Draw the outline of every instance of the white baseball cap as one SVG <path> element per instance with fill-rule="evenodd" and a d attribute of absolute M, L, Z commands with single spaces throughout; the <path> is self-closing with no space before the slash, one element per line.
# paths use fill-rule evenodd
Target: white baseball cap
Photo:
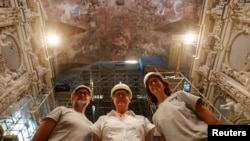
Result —
<path fill-rule="evenodd" d="M 125 90 L 129 92 L 129 96 L 131 100 L 132 99 L 132 95 L 133 95 L 131 90 L 128 85 L 125 84 L 121 82 L 120 83 L 115 85 L 111 90 L 111 98 L 113 98 L 113 93 L 114 95 L 115 91 L 123 89 L 121 90 Z"/>

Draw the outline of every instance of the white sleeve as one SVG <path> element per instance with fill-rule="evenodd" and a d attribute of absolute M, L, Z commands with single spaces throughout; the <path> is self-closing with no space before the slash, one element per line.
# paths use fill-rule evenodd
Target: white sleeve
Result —
<path fill-rule="evenodd" d="M 90 127 L 91 131 L 97 135 L 101 140 L 102 137 L 102 129 L 104 128 L 102 128 L 104 125 L 105 116 L 100 116 L 96 122 Z"/>

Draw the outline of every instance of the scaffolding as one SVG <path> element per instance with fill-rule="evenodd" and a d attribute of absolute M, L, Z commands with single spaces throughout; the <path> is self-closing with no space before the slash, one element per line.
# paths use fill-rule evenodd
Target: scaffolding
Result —
<path fill-rule="evenodd" d="M 81 77 L 72 77 L 79 79 L 68 80 L 64 79 L 64 82 L 70 82 L 70 84 L 65 83 L 66 85 L 75 84 L 77 83 L 77 85 L 82 84 L 90 86 L 93 91 L 92 101 L 89 105 L 86 110 L 86 115 L 91 121 L 95 122 L 99 116 L 106 114 L 115 108 L 112 100 L 110 94 L 112 87 L 120 82 L 127 84 L 131 89 L 133 93 L 133 97 L 129 106 L 129 109 L 134 111 L 136 114 L 143 115 L 151 120 L 153 114 L 157 107 L 153 105 L 149 102 L 147 98 L 146 91 L 143 84 L 143 79 L 144 75 L 148 72 L 155 71 L 160 72 L 170 83 L 173 92 L 177 91 L 182 90 L 189 92 L 193 94 L 201 96 L 207 105 L 220 119 L 222 118 L 226 120 L 222 115 L 204 95 L 200 93 L 198 89 L 194 87 L 187 77 L 180 72 L 170 71 L 166 66 L 146 65 L 144 71 L 139 71 L 139 64 L 127 64 L 123 62 L 103 62 L 91 64 L 86 70 L 81 70 L 81 72 L 75 72 L 74 76 L 77 74 Z M 69 107 L 71 106 L 70 99 L 70 91 L 55 91 L 55 99 L 58 106 L 64 106 Z"/>
<path fill-rule="evenodd" d="M 28 96 L 24 99 L 28 99 L 24 102 L 23 101 L 23 106 L 18 109 L 14 112 L 8 115 L 0 117 L 0 126 L 1 132 L 0 141 L 30 141 L 34 133 L 39 125 L 41 119 L 49 113 L 51 108 L 50 107 L 51 105 L 49 101 L 49 94 L 45 94 L 47 95 L 42 95 L 38 97 L 34 98 L 30 96 Z"/>

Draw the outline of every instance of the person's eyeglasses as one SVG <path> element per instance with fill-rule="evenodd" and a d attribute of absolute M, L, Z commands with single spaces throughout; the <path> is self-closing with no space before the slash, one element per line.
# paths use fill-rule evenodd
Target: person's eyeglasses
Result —
<path fill-rule="evenodd" d="M 88 96 L 90 96 L 90 93 L 86 91 L 78 91 L 74 94 L 78 96 L 79 96 L 83 94 L 83 95 Z"/>
<path fill-rule="evenodd" d="M 120 97 L 120 96 L 124 97 L 130 95 L 127 93 L 122 93 L 124 92 L 120 93 L 116 93 L 115 92 L 114 97 Z"/>

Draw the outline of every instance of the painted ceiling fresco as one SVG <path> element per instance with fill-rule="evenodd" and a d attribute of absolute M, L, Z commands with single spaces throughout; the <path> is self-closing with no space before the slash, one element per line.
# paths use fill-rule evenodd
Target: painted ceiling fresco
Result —
<path fill-rule="evenodd" d="M 57 32 L 61 36 L 62 40 L 61 44 L 51 50 L 56 57 L 57 64 L 88 64 L 99 61 L 120 61 L 136 59 L 143 55 L 159 55 L 166 59 L 170 40 L 170 34 L 178 32 L 183 32 L 191 30 L 198 24 L 198 21 L 202 4 L 202 0 L 42 0 L 43 8 L 46 16 L 47 32 Z"/>

